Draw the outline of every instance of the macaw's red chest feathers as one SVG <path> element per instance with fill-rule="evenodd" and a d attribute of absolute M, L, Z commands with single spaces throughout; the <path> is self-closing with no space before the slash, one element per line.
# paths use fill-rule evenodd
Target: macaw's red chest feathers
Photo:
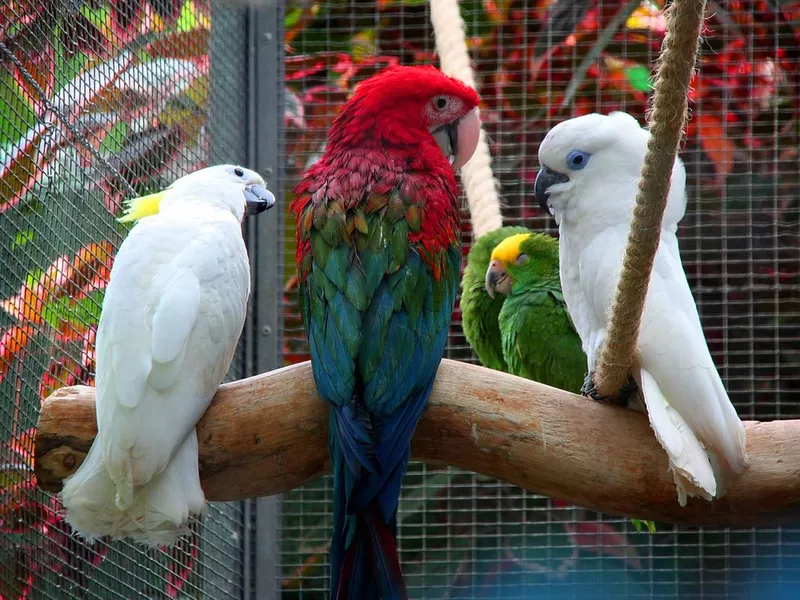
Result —
<path fill-rule="evenodd" d="M 368 235 L 367 220 L 376 217 L 390 228 L 403 219 L 408 226 L 400 230 L 406 232 L 407 240 L 391 240 L 399 245 L 412 246 L 431 268 L 436 279 L 440 276 L 440 262 L 443 251 L 458 244 L 460 239 L 460 215 L 455 178 L 450 167 L 438 173 L 421 169 L 401 169 L 397 171 L 385 168 L 385 156 L 367 152 L 361 156 L 344 155 L 332 164 L 317 163 L 297 186 L 292 208 L 299 220 L 297 230 L 297 265 L 301 275 L 306 273 L 311 255 L 311 227 L 330 230 L 331 236 L 342 237 L 349 247 L 358 244 L 358 232 Z M 408 166 L 414 167 L 418 161 L 409 157 Z"/>

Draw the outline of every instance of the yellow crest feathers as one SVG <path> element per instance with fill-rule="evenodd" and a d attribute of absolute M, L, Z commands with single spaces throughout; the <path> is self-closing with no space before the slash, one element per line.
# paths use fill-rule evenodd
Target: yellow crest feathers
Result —
<path fill-rule="evenodd" d="M 137 221 L 145 217 L 157 214 L 159 211 L 161 201 L 167 192 L 167 189 L 156 193 L 136 198 L 126 200 L 125 212 L 122 217 L 118 218 L 118 221 L 123 223 Z"/>
<path fill-rule="evenodd" d="M 521 243 L 532 235 L 529 233 L 519 233 L 505 239 L 494 248 L 491 256 L 491 260 L 499 260 L 504 264 L 508 264 L 515 261 L 520 254 Z"/>

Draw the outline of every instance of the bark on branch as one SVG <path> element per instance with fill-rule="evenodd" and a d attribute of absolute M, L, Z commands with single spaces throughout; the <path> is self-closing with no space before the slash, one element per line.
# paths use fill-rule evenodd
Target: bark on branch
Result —
<path fill-rule="evenodd" d="M 594 401 L 530 381 L 469 364 L 443 360 L 431 398 L 414 437 L 413 459 L 459 467 L 515 484 L 532 491 L 606 513 L 619 514 L 665 522 L 695 525 L 746 526 L 790 521 L 800 516 L 800 421 L 746 422 L 751 465 L 723 498 L 712 503 L 690 498 L 686 508 L 679 507 L 672 477 L 667 471 L 667 459 L 643 414 Z M 202 484 L 209 500 L 221 501 L 283 493 L 328 472 L 327 408 L 317 395 L 308 362 L 222 386 L 198 427 Z M 79 386 L 60 389 L 45 402 L 39 420 L 35 446 L 35 468 L 39 486 L 46 491 L 59 491 L 62 479 L 79 467 L 96 433 L 93 388 Z"/>

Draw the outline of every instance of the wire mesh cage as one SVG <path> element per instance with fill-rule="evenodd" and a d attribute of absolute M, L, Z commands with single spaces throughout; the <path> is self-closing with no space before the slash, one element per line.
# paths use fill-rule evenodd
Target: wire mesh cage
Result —
<path fill-rule="evenodd" d="M 92 381 L 94 332 L 113 254 L 126 231 L 114 219 L 125 196 L 147 192 L 188 171 L 216 162 L 244 162 L 252 153 L 246 131 L 253 110 L 282 97 L 283 124 L 274 139 L 283 140 L 277 178 L 285 210 L 300 172 L 322 154 L 327 128 L 356 83 L 389 64 L 437 63 L 427 2 L 415 0 L 288 2 L 271 27 L 285 42 L 284 85 L 257 107 L 244 101 L 251 70 L 252 12 L 213 0 L 42 2 L 11 0 L 0 9 L 0 360 L 0 598 L 177 598 L 280 597 L 315 599 L 327 596 L 327 548 L 332 525 L 330 478 L 321 479 L 283 496 L 277 534 L 280 539 L 279 574 L 270 589 L 252 590 L 248 579 L 271 565 L 252 564 L 247 531 L 253 524 L 250 502 L 215 504 L 191 537 L 171 552 L 144 552 L 128 543 L 84 545 L 64 524 L 57 499 L 36 490 L 31 467 L 32 437 L 41 400 L 58 387 Z M 796 418 L 800 409 L 800 112 L 800 5 L 796 2 L 711 2 L 691 102 L 693 116 L 682 153 L 688 172 L 689 209 L 679 231 L 684 262 L 714 358 L 741 417 L 748 419 Z M 800 529 L 692 529 L 656 524 L 656 532 L 638 531 L 629 520 L 589 512 L 465 471 L 412 463 L 400 505 L 400 550 L 412 598 L 787 598 L 800 597 Z M 649 77 L 664 34 L 662 2 L 577 2 L 465 0 L 460 3 L 483 104 L 482 114 L 502 190 L 504 221 L 554 233 L 553 224 L 531 198 L 537 147 L 548 129 L 562 119 L 594 111 L 627 110 L 642 121 L 650 89 Z M 284 365 L 309 359 L 297 307 L 292 218 L 283 215 L 281 264 L 254 276 L 283 285 L 279 334 Z M 456 310 L 446 356 L 475 363 Z M 253 339 L 242 341 L 228 379 L 251 374 Z M 470 240 L 469 214 L 463 212 L 465 254 Z M 581 16 L 577 28 L 565 27 L 571 14 Z"/>
<path fill-rule="evenodd" d="M 731 398 L 743 419 L 794 418 L 800 410 L 800 191 L 800 112 L 800 5 L 794 2 L 710 2 L 690 102 L 692 117 L 681 153 L 687 167 L 689 206 L 679 231 L 684 263 L 712 353 Z M 656 524 L 656 532 L 638 531 L 630 521 L 592 512 L 532 494 L 502 482 L 457 470 L 412 463 L 404 483 L 399 513 L 400 550 L 410 595 L 415 598 L 785 598 L 800 597 L 800 531 L 792 528 L 698 529 Z M 563 119 L 591 112 L 627 111 L 644 123 L 653 69 L 665 33 L 663 2 L 460 1 L 460 6 L 482 102 L 482 119 L 490 139 L 494 172 L 502 187 L 504 223 L 555 233 L 553 223 L 532 198 L 538 146 L 548 129 Z M 287 203 L 301 171 L 322 155 L 327 128 L 356 83 L 389 64 L 437 63 L 428 3 L 411 0 L 288 3 L 286 11 L 286 99 L 284 161 L 281 184 Z M 285 494 L 282 505 L 281 588 L 284 598 L 326 598 L 332 498 L 330 477 Z M 283 362 L 287 364 L 309 359 L 298 311 L 293 259 L 294 224 L 287 212 L 284 222 Z M 464 361 L 476 361 L 462 333 L 457 308 L 445 356 Z M 463 212 L 465 255 L 471 241 L 469 215 Z M 570 17 L 580 18 L 574 29 Z"/>
<path fill-rule="evenodd" d="M 0 14 L 0 296 L 2 300 L 0 359 L 0 598 L 226 598 L 243 596 L 244 503 L 213 503 L 204 522 L 192 524 L 192 535 L 170 551 L 144 551 L 128 542 L 84 544 L 63 520 L 59 499 L 37 490 L 32 468 L 33 435 L 40 404 L 51 392 L 66 385 L 93 384 L 95 335 L 104 290 L 115 252 L 127 229 L 117 222 L 123 198 L 156 191 L 183 174 L 214 162 L 240 162 L 246 160 L 246 143 L 241 122 L 246 119 L 247 41 L 234 34 L 246 29 L 245 11 L 205 0 L 40 2 L 3 2 Z M 227 378 L 236 380 L 246 374 L 245 347 L 241 343 Z"/>

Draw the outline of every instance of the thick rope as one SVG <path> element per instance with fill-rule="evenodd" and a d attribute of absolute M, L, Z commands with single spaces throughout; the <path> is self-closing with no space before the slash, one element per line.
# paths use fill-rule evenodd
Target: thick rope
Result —
<path fill-rule="evenodd" d="M 611 320 L 600 359 L 595 369 L 594 383 L 600 396 L 614 397 L 627 381 L 636 351 L 643 309 L 655 255 L 659 244 L 663 213 L 666 207 L 673 167 L 688 115 L 688 93 L 691 76 L 694 72 L 706 0 L 675 0 L 666 12 L 667 29 L 658 66 L 652 108 L 648 120 L 651 134 L 642 171 L 621 273 L 611 311 Z"/>
<path fill-rule="evenodd" d="M 493 175 L 491 164 L 491 157 L 483 128 L 481 127 L 478 145 L 471 159 L 461 169 L 461 176 L 468 202 L 474 240 L 485 233 L 502 227 L 502 218 L 497 183 Z M 430 0 L 431 18 L 433 26 L 436 46 L 443 72 L 462 81 L 474 89 L 477 89 L 467 49 L 464 27 L 457 0 Z"/>

